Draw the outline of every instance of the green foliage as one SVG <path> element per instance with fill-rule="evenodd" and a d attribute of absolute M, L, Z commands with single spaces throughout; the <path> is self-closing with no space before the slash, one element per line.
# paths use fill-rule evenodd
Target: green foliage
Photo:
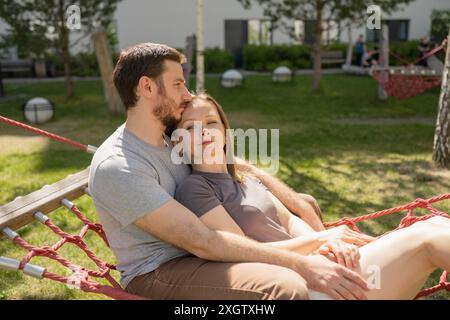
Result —
<path fill-rule="evenodd" d="M 291 68 L 298 69 L 309 68 L 311 65 L 311 58 L 310 54 L 311 50 L 307 45 L 263 45 L 259 46 L 255 45 L 249 45 L 244 48 L 244 67 L 246 70 L 263 71 L 271 71 L 281 65 L 285 65 Z"/>
<path fill-rule="evenodd" d="M 78 5 L 80 9 L 80 18 L 81 30 L 76 31 L 77 36 L 74 41 L 75 42 L 89 34 L 97 26 L 103 26 L 114 46 L 117 39 L 112 24 L 113 15 L 120 0 L 80 0 L 76 1 L 70 0 L 53 1 L 41 0 L 18 0 L 14 1 L 0 1 L 0 18 L 7 24 L 6 35 L 4 35 L 2 41 L 4 45 L 13 45 L 17 46 L 19 57 L 41 57 L 50 49 L 54 49 L 63 50 L 70 31 L 66 26 L 66 10 L 71 5 Z M 69 47 L 72 45 L 67 43 Z"/>
<path fill-rule="evenodd" d="M 366 19 L 366 10 L 369 5 L 379 5 L 384 14 L 388 14 L 415 0 L 354 0 L 350 1 L 334 0 L 321 1 L 313 0 L 236 0 L 246 8 L 250 8 L 252 4 L 257 4 L 263 11 L 263 15 L 272 21 L 272 27 L 281 31 L 295 39 L 294 26 L 294 20 L 317 20 L 317 16 L 318 12 L 322 12 L 322 17 L 326 17 L 330 20 L 343 21 L 347 20 L 355 24 L 360 24 Z"/>
<path fill-rule="evenodd" d="M 440 42 L 446 37 L 447 37 L 449 32 L 450 26 L 450 10 L 441 10 L 433 9 L 431 16 L 431 34 L 433 37 L 435 41 Z"/>
<path fill-rule="evenodd" d="M 225 71 L 234 67 L 234 59 L 232 55 L 229 51 L 217 47 L 213 48 L 205 48 L 204 54 L 205 66 L 205 73 L 221 73 Z M 192 73 L 195 73 L 196 69 L 196 52 L 194 49 L 192 64 Z M 182 48 L 177 51 L 183 52 Z"/>
<path fill-rule="evenodd" d="M 283 65 L 295 69 L 307 69 L 312 67 L 311 56 L 312 50 L 309 46 L 303 45 L 281 45 L 263 46 L 249 45 L 244 48 L 244 67 L 246 70 L 261 71 L 271 71 L 278 66 Z M 394 54 L 400 56 L 404 61 L 412 62 L 419 58 L 420 54 L 418 50 L 419 40 L 413 40 L 411 41 L 390 42 L 390 49 Z M 347 43 L 334 43 L 323 47 L 323 51 L 341 51 L 344 58 L 346 55 L 347 47 Z M 396 66 L 405 64 L 405 62 L 390 55 L 390 65 Z M 368 50 L 373 50 L 375 45 L 374 43 L 367 43 Z M 333 65 L 325 65 L 322 67 L 333 67 Z"/>
<path fill-rule="evenodd" d="M 219 73 L 223 72 L 228 69 L 233 68 L 234 64 L 233 57 L 231 53 L 226 50 L 223 50 L 219 48 L 210 48 L 205 50 L 205 68 L 206 72 L 211 73 Z"/>
<path fill-rule="evenodd" d="M 3 43 L 0 47 L 16 45 L 19 57 L 41 58 L 50 52 L 58 52 L 62 56 L 65 66 L 64 70 L 66 83 L 67 97 L 73 96 L 70 65 L 70 48 L 86 38 L 96 27 L 103 27 L 113 46 L 118 42 L 113 25 L 113 15 L 120 0 L 61 0 L 57 1 L 39 0 L 19 0 L 15 1 L 0 1 L 0 17 L 7 25 L 6 35 L 1 39 Z M 81 29 L 73 33 L 77 39 L 71 42 L 71 32 L 67 25 L 70 18 L 74 18 L 73 23 L 79 24 Z M 72 12 L 65 12 L 73 5 L 77 5 L 80 11 L 78 16 L 71 16 Z"/>
<path fill-rule="evenodd" d="M 70 62 L 71 69 L 72 71 L 72 75 L 77 76 L 83 77 L 90 76 L 100 76 L 100 72 L 98 66 L 96 55 L 94 52 L 81 52 L 72 56 Z M 45 57 L 46 62 L 54 67 L 56 72 L 56 76 L 62 76 L 64 73 L 64 67 L 62 59 L 60 55 L 56 54 L 47 54 Z M 112 58 L 115 59 L 115 57 Z"/>
<path fill-rule="evenodd" d="M 347 50 L 347 43 L 339 42 L 335 42 L 328 45 L 324 46 L 324 50 L 327 51 L 341 51 L 344 57 L 345 57 Z"/>
<path fill-rule="evenodd" d="M 401 65 L 405 65 L 406 63 L 405 61 L 413 62 L 421 56 L 419 49 L 418 51 L 419 42 L 417 39 L 412 41 L 407 41 L 391 42 L 389 43 L 390 51 L 397 56 L 401 57 L 404 61 L 402 61 L 391 54 L 389 58 L 390 65 L 397 66 Z"/>

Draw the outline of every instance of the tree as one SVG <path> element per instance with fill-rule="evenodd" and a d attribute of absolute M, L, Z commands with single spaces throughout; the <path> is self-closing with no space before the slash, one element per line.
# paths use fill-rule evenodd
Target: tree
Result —
<path fill-rule="evenodd" d="M 439 101 L 437 118 L 435 132 L 433 150 L 433 159 L 440 167 L 448 167 L 450 163 L 450 31 L 448 29 L 447 46 L 444 69 L 443 73 L 441 91 Z"/>
<path fill-rule="evenodd" d="M 120 0 L 17 0 L 13 1 L 5 0 L 0 0 L 0 16 L 8 25 L 8 34 L 3 41 L 10 45 L 16 45 L 19 56 L 28 56 L 40 58 L 50 49 L 55 49 L 61 56 L 63 63 L 67 97 L 73 96 L 73 88 L 70 64 L 70 49 L 88 36 L 95 27 L 101 26 L 107 30 L 111 30 L 113 15 Z M 79 14 L 72 15 L 69 10 L 72 5 L 76 5 L 75 9 L 79 8 Z M 69 29 L 71 23 L 76 26 L 80 26 L 79 30 L 73 30 Z M 71 41 L 71 31 L 76 37 L 75 41 Z"/>
<path fill-rule="evenodd" d="M 433 9 L 431 16 L 431 35 L 434 39 L 433 40 L 439 43 L 440 42 L 447 36 L 448 31 L 450 28 L 450 10 L 439 10 Z"/>
<path fill-rule="evenodd" d="M 204 92 L 204 30 L 203 13 L 204 5 L 203 0 L 196 0 L 196 23 L 197 25 L 196 32 L 196 89 L 197 93 L 201 93 Z"/>
<path fill-rule="evenodd" d="M 320 88 L 321 64 L 322 42 L 322 34 L 325 30 L 323 24 L 324 21 L 348 21 L 352 23 L 362 23 L 366 16 L 367 7 L 374 4 L 379 5 L 384 15 L 388 14 L 396 10 L 404 4 L 407 4 L 415 0 L 237 0 L 246 8 L 250 7 L 252 3 L 256 3 L 262 7 L 264 15 L 272 20 L 272 30 L 278 29 L 283 32 L 289 35 L 292 39 L 296 40 L 294 22 L 297 21 L 313 21 L 314 25 L 313 64 L 314 73 L 313 78 L 313 90 L 316 91 Z"/>

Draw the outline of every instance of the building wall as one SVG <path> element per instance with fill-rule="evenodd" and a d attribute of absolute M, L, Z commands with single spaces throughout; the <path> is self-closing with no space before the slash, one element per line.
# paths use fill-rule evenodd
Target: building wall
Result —
<path fill-rule="evenodd" d="M 382 14 L 382 18 L 393 19 L 409 19 L 409 39 L 407 40 L 419 39 L 424 36 L 429 35 L 431 27 L 431 14 L 433 9 L 443 10 L 444 9 L 450 9 L 450 0 L 415 0 L 406 7 L 390 15 Z M 365 27 L 354 27 L 352 30 L 352 40 L 355 41 L 357 36 L 360 34 L 366 35 L 366 31 Z M 347 32 L 344 29 L 341 33 L 341 40 L 347 42 L 348 40 Z"/>
<path fill-rule="evenodd" d="M 196 32 L 196 0 L 123 0 L 119 5 L 115 15 L 118 27 L 119 48 L 123 48 L 142 42 L 160 42 L 176 47 L 184 47 L 186 37 Z M 257 5 L 246 11 L 237 0 L 204 0 L 204 35 L 206 47 L 224 47 L 224 19 L 240 19 L 263 18 L 262 11 Z M 277 31 L 274 35 L 274 43 L 288 42 L 289 38 Z"/>
<path fill-rule="evenodd" d="M 196 15 L 195 8 L 196 0 L 124 0 L 119 2 L 115 17 L 118 30 L 119 50 L 131 45 L 143 42 L 160 42 L 176 47 L 184 47 L 186 37 L 196 32 Z M 224 47 L 224 40 L 225 36 L 224 19 L 258 19 L 263 18 L 262 10 L 257 5 L 253 5 L 251 9 L 245 10 L 237 0 L 204 0 L 204 34 L 206 47 Z M 389 16 L 382 15 L 386 18 L 399 19 L 410 19 L 409 34 L 409 39 L 417 39 L 430 32 L 430 17 L 432 9 L 450 9 L 450 0 L 416 0 L 405 8 Z M 289 37 L 276 30 L 273 37 L 274 43 L 291 43 Z M 352 30 L 352 40 L 354 41 L 359 33 L 365 34 L 365 27 L 358 27 L 354 26 Z M 73 53 L 82 50 L 89 44 L 89 37 L 85 42 L 72 49 Z M 347 42 L 347 34 L 345 30 L 341 30 L 341 40 Z M 0 34 L 6 31 L 6 25 L 0 20 Z"/>

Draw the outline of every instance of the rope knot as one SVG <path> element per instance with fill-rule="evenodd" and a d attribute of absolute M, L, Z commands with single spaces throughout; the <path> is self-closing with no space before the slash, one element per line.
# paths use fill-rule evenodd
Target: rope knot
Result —
<path fill-rule="evenodd" d="M 417 198 L 414 202 L 416 204 L 416 208 L 417 207 L 425 208 L 428 207 L 430 203 L 428 202 L 430 201 L 421 198 Z"/>
<path fill-rule="evenodd" d="M 78 235 L 71 235 L 66 237 L 67 241 L 74 244 L 78 244 L 82 243 L 83 239 Z"/>

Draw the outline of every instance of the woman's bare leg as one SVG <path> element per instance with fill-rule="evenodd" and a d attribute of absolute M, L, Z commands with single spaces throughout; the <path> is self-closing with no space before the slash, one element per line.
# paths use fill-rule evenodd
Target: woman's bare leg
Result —
<path fill-rule="evenodd" d="M 360 248 L 360 265 L 357 271 L 365 277 L 371 285 L 376 285 L 379 279 L 379 289 L 373 289 L 367 293 L 368 299 L 413 299 L 420 290 L 431 273 L 438 268 L 450 270 L 450 225 L 447 218 L 437 217 L 423 222 L 419 222 L 409 227 L 398 230 Z"/>

